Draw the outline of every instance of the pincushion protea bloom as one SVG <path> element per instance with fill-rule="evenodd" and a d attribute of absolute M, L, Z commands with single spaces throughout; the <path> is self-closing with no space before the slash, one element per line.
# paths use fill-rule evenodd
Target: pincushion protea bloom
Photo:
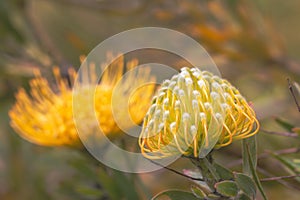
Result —
<path fill-rule="evenodd" d="M 138 61 L 134 60 L 124 63 L 124 56 L 119 56 L 104 72 L 99 84 L 97 82 L 94 64 L 91 64 L 89 72 L 85 72 L 87 77 L 91 77 L 90 83 L 97 85 L 93 92 L 95 100 L 94 113 L 89 113 L 87 102 L 86 94 L 90 92 L 88 87 L 84 84 L 80 85 L 80 89 L 76 91 L 76 95 L 72 93 L 72 87 L 77 74 L 71 67 L 68 72 L 70 81 L 62 77 L 59 69 L 56 66 L 53 71 L 56 81 L 56 87 L 52 90 L 47 80 L 41 76 L 39 70 L 35 70 L 35 78 L 30 81 L 31 90 L 29 96 L 24 89 L 20 89 L 16 96 L 17 101 L 10 111 L 11 125 L 17 133 L 26 139 L 36 144 L 48 146 L 61 146 L 59 145 L 78 147 L 82 145 L 78 136 L 75 124 L 73 118 L 73 111 L 72 98 L 77 98 L 77 103 L 80 102 L 80 113 L 83 118 L 82 122 L 87 133 L 99 130 L 99 124 L 104 134 L 111 135 L 121 132 L 119 128 L 113 119 L 113 114 L 111 108 L 111 97 L 114 87 L 121 78 L 124 72 L 132 69 L 138 65 Z M 128 104 L 132 120 L 136 123 L 141 122 L 149 106 L 155 86 L 150 84 L 137 91 L 133 95 L 128 93 L 128 87 L 138 81 L 146 79 L 154 79 L 150 74 L 150 70 L 146 68 L 137 69 L 136 77 L 132 76 L 127 79 L 128 84 L 122 85 L 120 89 L 122 91 L 120 99 L 126 98 L 130 95 L 130 102 L 123 102 Z M 90 117 L 94 117 L 95 112 L 99 123 L 85 123 L 85 122 L 92 121 Z M 112 55 L 108 55 L 108 59 L 113 59 Z M 108 66 L 103 63 L 102 67 Z"/>
<path fill-rule="evenodd" d="M 234 141 L 250 137 L 258 132 L 259 125 L 254 112 L 245 99 L 234 86 L 227 81 L 206 71 L 201 71 L 197 68 L 182 68 L 180 73 L 174 76 L 169 80 L 164 81 L 158 92 L 157 96 L 153 98 L 152 105 L 149 109 L 144 119 L 143 128 L 138 142 L 145 157 L 152 159 L 157 159 L 170 156 L 179 155 L 193 156 L 203 158 L 214 148 L 219 148 L 228 145 Z"/>

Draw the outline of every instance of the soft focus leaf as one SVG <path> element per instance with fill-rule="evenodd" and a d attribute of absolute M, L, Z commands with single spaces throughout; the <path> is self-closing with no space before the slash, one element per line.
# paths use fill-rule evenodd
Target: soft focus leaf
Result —
<path fill-rule="evenodd" d="M 0 35 L 3 36 L 2 34 L 7 32 L 9 34 L 13 36 L 20 42 L 23 42 L 24 40 L 23 35 L 20 34 L 16 28 L 14 23 L 12 21 L 11 11 L 12 9 L 16 9 L 14 6 L 14 5 L 7 1 L 0 1 Z"/>
<path fill-rule="evenodd" d="M 252 198 L 254 198 L 256 195 L 256 187 L 254 181 L 248 176 L 244 174 L 240 173 L 235 173 L 235 180 L 237 184 L 240 189 L 241 190 L 248 196 Z"/>
<path fill-rule="evenodd" d="M 282 119 L 278 117 L 276 117 L 275 120 L 280 126 L 290 132 L 292 132 L 292 130 L 294 127 L 295 126 L 285 120 Z"/>
<path fill-rule="evenodd" d="M 69 164 L 75 168 L 78 172 L 83 174 L 88 178 L 94 180 L 96 180 L 95 172 L 92 170 L 91 166 L 88 165 L 91 163 L 87 163 L 85 159 L 75 159 L 77 160 L 73 160 L 69 161 Z"/>
<path fill-rule="evenodd" d="M 78 186 L 76 187 L 76 191 L 81 194 L 85 197 L 89 197 L 98 198 L 98 199 L 103 196 L 103 192 L 99 189 L 94 188 L 83 185 Z"/>
<path fill-rule="evenodd" d="M 110 199 L 115 200 L 121 199 L 121 192 L 119 188 L 117 186 L 116 188 L 116 183 L 115 183 L 113 178 L 110 176 L 109 176 L 107 172 L 100 168 L 97 171 L 98 176 L 101 183 L 101 185 L 105 190 L 110 198 Z"/>
<path fill-rule="evenodd" d="M 224 196 L 229 197 L 234 197 L 236 196 L 238 192 L 238 188 L 236 183 L 233 181 L 221 181 L 223 182 L 218 182 L 215 186 L 217 192 Z"/>
<path fill-rule="evenodd" d="M 293 159 L 292 161 L 292 165 L 295 166 L 296 171 L 299 173 L 300 171 L 300 159 Z M 294 180 L 298 180 L 296 181 L 300 182 L 300 178 L 298 177 Z"/>
<path fill-rule="evenodd" d="M 208 199 L 211 200 L 218 200 L 222 199 L 219 195 L 212 193 L 208 195 Z"/>
<path fill-rule="evenodd" d="M 295 164 L 294 162 L 287 159 L 279 155 L 273 154 L 271 155 L 280 162 L 291 172 L 295 174 L 300 172 L 299 170 L 298 172 L 299 168 Z"/>
<path fill-rule="evenodd" d="M 250 167 L 250 164 L 249 157 L 252 159 L 254 166 L 252 167 L 256 168 L 257 162 L 257 148 L 256 135 L 255 135 L 251 137 L 243 140 L 242 143 L 243 144 L 242 148 L 243 156 L 243 172 L 246 174 L 251 176 L 252 174 Z M 249 150 L 249 151 L 247 150 L 248 148 Z"/>
<path fill-rule="evenodd" d="M 34 187 L 37 192 L 39 196 L 39 198 L 43 199 L 44 200 L 51 200 L 51 196 L 48 194 L 47 189 L 47 185 L 43 182 L 45 181 L 41 179 L 43 178 L 39 176 L 39 177 L 36 178 L 34 184 L 35 182 Z"/>
<path fill-rule="evenodd" d="M 126 197 L 126 199 L 140 199 L 137 193 L 133 179 L 130 178 L 125 175 L 127 174 L 117 171 L 114 170 L 113 173 L 113 177 L 114 181 L 121 192 L 123 197 Z M 132 174 L 128 174 L 132 176 L 134 175 Z"/>
<path fill-rule="evenodd" d="M 251 200 L 251 198 L 245 194 L 243 193 L 239 194 L 235 199 L 236 200 Z"/>
<path fill-rule="evenodd" d="M 161 192 L 153 197 L 152 200 L 159 200 L 163 197 L 166 196 L 170 198 L 170 200 L 197 200 L 201 199 L 194 196 L 194 194 L 186 191 L 178 190 L 167 190 L 162 192 Z M 204 198 L 202 199 L 204 200 Z"/>
<path fill-rule="evenodd" d="M 237 10 L 238 4 L 238 0 L 229 0 L 227 4 L 227 6 L 230 11 L 233 15 L 235 17 L 238 19 L 239 15 L 238 17 Z"/>
<path fill-rule="evenodd" d="M 298 174 L 300 173 L 300 160 L 298 159 L 293 159 L 291 160 L 283 157 L 279 155 L 273 154 L 272 155 L 273 157 L 278 160 L 281 164 L 285 166 L 288 172 L 293 175 Z M 299 182 L 300 182 L 300 179 L 298 178 L 294 178 Z"/>
<path fill-rule="evenodd" d="M 255 183 L 262 195 L 264 199 L 268 199 L 267 198 L 261 184 L 257 174 L 256 172 L 257 160 L 257 151 L 256 136 L 253 136 L 244 140 L 243 141 L 243 170 L 245 174 L 252 176 L 253 179 Z"/>
<path fill-rule="evenodd" d="M 117 200 L 125 198 L 126 199 L 140 199 L 135 188 L 135 185 L 133 181 L 128 178 L 125 174 L 114 170 L 109 173 L 104 170 L 100 167 L 98 170 L 98 176 L 102 187 L 107 191 L 108 195 L 111 199 L 115 199 Z"/>
<path fill-rule="evenodd" d="M 262 186 L 256 171 L 256 162 L 255 165 L 252 157 L 251 154 L 249 147 L 247 148 L 249 163 L 251 172 L 252 176 L 252 177 L 254 180 L 256 184 L 256 185 L 258 188 L 264 199 L 267 200 L 267 197 Z"/>
<path fill-rule="evenodd" d="M 216 171 L 219 175 L 222 180 L 230 180 L 234 178 L 233 173 L 228 169 L 216 163 L 214 163 L 214 164 Z"/>

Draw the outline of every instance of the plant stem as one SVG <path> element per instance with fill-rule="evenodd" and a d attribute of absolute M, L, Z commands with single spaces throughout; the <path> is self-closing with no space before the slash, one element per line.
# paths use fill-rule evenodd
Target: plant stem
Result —
<path fill-rule="evenodd" d="M 265 182 L 268 181 L 276 181 L 284 179 L 289 179 L 296 178 L 300 176 L 300 174 L 298 174 L 294 175 L 282 176 L 276 177 L 264 178 L 259 181 Z"/>
<path fill-rule="evenodd" d="M 220 181 L 220 178 L 216 171 L 215 167 L 213 165 L 213 159 L 210 154 L 207 157 L 203 158 L 195 158 L 191 159 L 192 163 L 199 168 L 202 174 L 204 180 L 213 192 L 215 189 L 214 187 L 216 183 Z"/>

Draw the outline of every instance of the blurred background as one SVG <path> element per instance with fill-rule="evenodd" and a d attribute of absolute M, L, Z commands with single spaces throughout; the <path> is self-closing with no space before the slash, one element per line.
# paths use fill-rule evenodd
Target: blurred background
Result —
<path fill-rule="evenodd" d="M 39 68 L 51 81 L 51 68 L 55 65 L 59 66 L 63 71 L 72 66 L 76 68 L 80 66 L 79 56 L 88 53 L 103 40 L 122 31 L 133 28 L 149 26 L 165 27 L 180 31 L 192 37 L 205 47 L 216 63 L 223 77 L 231 81 L 253 105 L 261 123 L 262 129 L 272 131 L 285 131 L 284 122 L 293 127 L 299 127 L 300 115 L 288 88 L 287 77 L 293 82 L 300 82 L 300 36 L 299 15 L 300 2 L 296 0 L 281 1 L 277 0 L 251 0 L 208 1 L 190 0 L 184 1 L 148 0 L 131 0 L 127 1 L 107 0 L 0 0 L 0 151 L 0 199 L 6 200 L 31 199 L 98 199 L 97 192 L 81 186 L 90 184 L 90 177 L 74 166 L 74 163 L 87 163 L 80 153 L 66 148 L 56 148 L 42 147 L 29 143 L 18 136 L 10 127 L 7 113 L 15 101 L 14 95 L 19 87 L 28 88 L 28 80 L 33 77 L 32 69 Z M 261 132 L 258 137 L 259 153 L 272 152 L 284 149 L 295 149 L 289 154 L 284 156 L 285 161 L 291 161 L 294 168 L 290 169 L 285 163 L 273 158 L 265 157 L 259 161 L 260 177 L 289 175 L 300 171 L 300 162 L 294 162 L 299 156 L 300 140 Z M 165 189 L 176 188 L 188 190 L 192 183 L 191 181 L 165 170 L 161 170 L 153 173 L 139 175 L 147 192 L 143 192 L 145 199 Z M 281 182 L 267 182 L 263 184 L 270 199 L 299 199 L 300 193 L 298 180 L 288 180 Z M 239 162 L 234 162 L 240 158 L 240 146 L 238 142 L 215 153 L 218 161 L 239 170 Z M 143 63 L 162 55 L 154 55 L 150 52 L 134 55 Z M 192 166 L 180 160 L 171 166 L 179 171 Z M 179 68 L 184 62 L 174 58 L 170 65 Z"/>

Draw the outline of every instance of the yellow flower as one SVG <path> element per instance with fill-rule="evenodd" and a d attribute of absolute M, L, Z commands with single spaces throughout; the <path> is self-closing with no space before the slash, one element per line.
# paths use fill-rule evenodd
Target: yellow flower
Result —
<path fill-rule="evenodd" d="M 96 86 L 93 91 L 95 102 L 94 108 L 95 112 L 91 113 L 89 108 L 87 94 L 91 91 L 88 86 L 80 83 L 79 88 L 76 92 L 72 93 L 72 87 L 77 76 L 77 74 L 71 67 L 68 72 L 69 80 L 61 76 L 60 70 L 56 67 L 53 70 L 54 76 L 56 80 L 56 86 L 52 89 L 46 79 L 41 76 L 38 70 L 35 71 L 35 78 L 30 81 L 31 90 L 29 96 L 24 89 L 20 89 L 16 96 L 17 101 L 10 111 L 11 125 L 17 133 L 29 141 L 40 145 L 51 146 L 58 146 L 62 145 L 66 146 L 81 147 L 82 144 L 79 139 L 73 117 L 73 98 L 77 98 L 77 103 L 80 102 L 80 114 L 82 117 L 82 122 L 86 132 L 89 133 L 99 130 L 99 124 L 104 134 L 111 136 L 122 132 L 114 120 L 111 107 L 112 93 L 116 85 L 123 75 L 124 71 L 129 71 L 138 65 L 138 61 L 134 60 L 124 63 L 124 56 L 119 56 L 103 73 L 100 83 L 97 84 L 97 78 L 94 64 L 90 64 L 89 72 L 83 72 L 90 78 L 89 83 Z M 148 80 L 155 80 L 150 74 L 149 68 L 138 68 L 135 76 L 127 77 L 126 84 L 122 84 L 119 90 L 121 90 L 119 99 L 131 99 L 128 103 L 130 114 L 133 122 L 137 123 L 141 122 L 149 106 L 155 86 L 154 84 L 150 84 L 138 90 L 133 94 L 128 93 L 129 87 L 139 81 Z M 99 123 L 89 123 L 95 114 Z M 108 55 L 108 63 L 113 58 L 112 55 Z M 108 65 L 103 63 L 102 68 L 106 67 Z"/>
<path fill-rule="evenodd" d="M 258 132 L 259 125 L 254 112 L 239 91 L 227 81 L 206 71 L 201 71 L 197 68 L 182 68 L 179 74 L 164 82 L 158 92 L 157 96 L 153 98 L 152 105 L 149 109 L 144 120 L 142 132 L 139 139 L 139 143 L 141 150 L 145 157 L 152 159 L 157 159 L 170 156 L 182 155 L 198 157 L 204 158 L 213 148 L 219 148 L 228 145 L 234 141 L 250 137 Z"/>

